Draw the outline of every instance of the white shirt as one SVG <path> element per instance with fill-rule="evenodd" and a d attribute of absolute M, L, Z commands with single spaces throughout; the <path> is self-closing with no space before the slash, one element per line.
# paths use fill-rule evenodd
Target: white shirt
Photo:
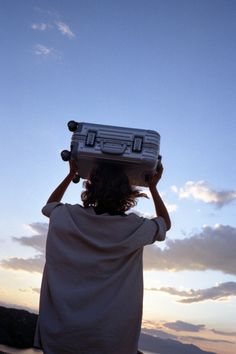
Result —
<path fill-rule="evenodd" d="M 143 295 L 143 270 L 142 259 L 143 247 L 156 241 L 165 239 L 166 229 L 164 219 L 160 217 L 152 219 L 143 218 L 134 214 L 112 216 L 108 214 L 97 215 L 92 207 L 84 208 L 78 204 L 74 205 L 58 203 L 49 203 L 42 210 L 43 214 L 50 217 L 46 248 L 46 260 L 41 289 L 39 319 L 35 335 L 35 346 L 43 348 L 45 354 L 136 354 L 141 327 Z"/>

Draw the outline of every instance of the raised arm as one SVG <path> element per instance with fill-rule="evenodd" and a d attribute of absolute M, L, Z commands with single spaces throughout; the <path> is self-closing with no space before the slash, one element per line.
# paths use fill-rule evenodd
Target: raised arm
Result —
<path fill-rule="evenodd" d="M 149 183 L 149 188 L 154 202 L 156 213 L 157 216 L 161 216 L 165 220 L 167 231 L 171 228 L 171 221 L 166 207 L 160 195 L 159 194 L 156 186 L 160 179 L 161 179 L 163 171 L 163 167 L 162 164 L 161 164 L 157 172 L 152 178 Z"/>
<path fill-rule="evenodd" d="M 76 164 L 74 160 L 70 160 L 72 161 L 69 161 L 70 166 L 70 170 L 68 174 L 64 179 L 52 193 L 49 198 L 47 202 L 47 204 L 53 202 L 60 202 L 64 194 L 76 173 L 77 172 L 77 168 Z"/>

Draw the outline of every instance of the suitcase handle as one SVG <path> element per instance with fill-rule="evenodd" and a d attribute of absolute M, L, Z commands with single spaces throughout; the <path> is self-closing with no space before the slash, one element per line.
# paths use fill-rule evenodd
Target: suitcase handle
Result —
<path fill-rule="evenodd" d="M 104 142 L 103 139 L 100 143 L 101 150 L 103 153 L 110 154 L 121 155 L 125 152 L 127 145 L 125 143 L 118 145 L 119 144 L 110 143 L 113 145 L 109 145 L 109 143 L 110 142 Z"/>

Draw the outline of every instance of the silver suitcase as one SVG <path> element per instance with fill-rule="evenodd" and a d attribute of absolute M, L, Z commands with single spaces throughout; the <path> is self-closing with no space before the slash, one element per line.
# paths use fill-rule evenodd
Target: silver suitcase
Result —
<path fill-rule="evenodd" d="M 70 151 L 65 150 L 61 153 L 62 159 L 66 161 L 73 157 L 77 162 L 79 176 L 84 179 L 88 179 L 91 171 L 99 162 L 103 162 L 119 164 L 123 166 L 127 174 L 132 185 L 143 186 L 147 186 L 150 178 L 155 172 L 161 159 L 160 152 L 160 136 L 158 132 L 150 130 L 139 129 L 88 123 L 78 123 L 74 121 L 69 121 L 68 126 L 69 130 L 73 132 Z"/>

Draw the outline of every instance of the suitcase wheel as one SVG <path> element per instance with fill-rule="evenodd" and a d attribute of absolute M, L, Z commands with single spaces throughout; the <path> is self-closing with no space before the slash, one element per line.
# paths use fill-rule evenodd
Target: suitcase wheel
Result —
<path fill-rule="evenodd" d="M 80 177 L 77 172 L 73 178 L 73 182 L 75 183 L 79 183 L 80 179 Z"/>
<path fill-rule="evenodd" d="M 61 153 L 61 157 L 63 161 L 69 161 L 71 158 L 71 152 L 67 150 L 63 150 Z"/>
<path fill-rule="evenodd" d="M 77 130 L 78 126 L 78 122 L 76 122 L 72 120 L 73 121 L 69 121 L 67 125 L 69 130 L 72 132 L 75 132 Z"/>

